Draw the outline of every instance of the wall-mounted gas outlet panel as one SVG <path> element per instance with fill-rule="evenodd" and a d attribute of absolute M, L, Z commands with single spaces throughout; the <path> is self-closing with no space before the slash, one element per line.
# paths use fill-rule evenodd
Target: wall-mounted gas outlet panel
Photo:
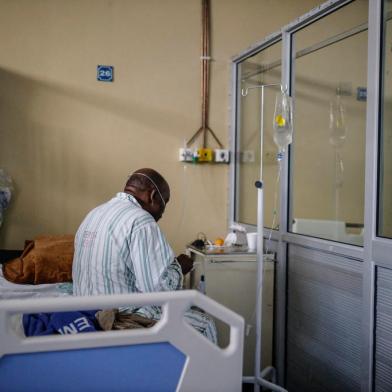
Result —
<path fill-rule="evenodd" d="M 189 148 L 180 148 L 179 151 L 179 160 L 183 162 L 192 162 L 193 160 L 193 150 Z"/>
<path fill-rule="evenodd" d="M 183 162 L 204 163 L 230 163 L 230 151 L 226 149 L 215 149 L 215 150 L 208 148 L 190 149 L 192 148 L 179 148 L 179 161 Z"/>
<path fill-rule="evenodd" d="M 222 163 L 229 163 L 230 159 L 230 154 L 229 150 L 225 149 L 215 149 L 215 162 Z"/>

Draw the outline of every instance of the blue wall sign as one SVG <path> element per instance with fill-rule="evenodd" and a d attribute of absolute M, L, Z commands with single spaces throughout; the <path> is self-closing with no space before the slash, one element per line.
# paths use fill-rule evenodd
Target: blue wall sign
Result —
<path fill-rule="evenodd" d="M 99 81 L 112 82 L 113 80 L 113 74 L 114 68 L 113 66 L 103 65 L 97 65 L 97 80 Z"/>

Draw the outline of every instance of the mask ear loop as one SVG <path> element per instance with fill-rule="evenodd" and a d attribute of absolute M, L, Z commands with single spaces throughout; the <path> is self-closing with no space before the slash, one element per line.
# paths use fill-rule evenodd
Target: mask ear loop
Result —
<path fill-rule="evenodd" d="M 152 205 L 153 204 L 158 203 L 155 200 L 155 196 L 157 193 L 156 189 L 152 189 L 151 198 Z M 164 210 L 165 208 L 165 203 L 163 208 Z"/>
<path fill-rule="evenodd" d="M 165 210 L 166 206 L 166 203 L 158 187 L 154 181 L 147 175 L 143 173 L 137 172 L 132 174 L 133 175 L 140 175 L 145 177 L 149 179 L 149 180 L 154 186 L 156 190 L 160 196 L 161 199 Z"/>

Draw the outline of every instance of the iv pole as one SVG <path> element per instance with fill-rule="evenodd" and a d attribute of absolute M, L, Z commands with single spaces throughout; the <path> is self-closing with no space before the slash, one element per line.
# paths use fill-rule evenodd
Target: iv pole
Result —
<path fill-rule="evenodd" d="M 260 166 L 260 179 L 255 182 L 258 194 L 257 201 L 257 238 L 258 236 L 256 257 L 257 263 L 256 303 L 256 337 L 255 358 L 254 377 L 243 377 L 243 382 L 254 383 L 254 392 L 258 392 L 260 386 L 265 387 L 273 391 L 282 392 L 289 392 L 275 383 L 276 373 L 275 368 L 269 366 L 262 370 L 262 362 L 261 358 L 262 354 L 262 326 L 263 292 L 264 258 L 264 239 L 263 235 L 264 223 L 264 215 L 263 206 L 264 202 L 263 187 L 263 167 L 262 156 L 263 146 L 264 124 L 264 88 L 280 86 L 282 91 L 282 85 L 277 83 L 272 84 L 263 84 L 246 88 L 241 90 L 241 95 L 245 97 L 250 89 L 261 88 L 260 119 L 260 149 L 261 153 Z M 273 383 L 264 379 L 268 374 L 272 374 Z"/>

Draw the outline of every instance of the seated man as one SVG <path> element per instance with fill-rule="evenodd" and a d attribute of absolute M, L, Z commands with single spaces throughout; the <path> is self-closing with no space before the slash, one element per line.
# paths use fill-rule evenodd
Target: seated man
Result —
<path fill-rule="evenodd" d="M 89 212 L 77 231 L 75 239 L 75 249 L 72 275 L 73 279 L 74 295 L 88 295 L 138 293 L 177 290 L 182 289 L 184 275 L 192 269 L 193 261 L 185 255 L 181 255 L 176 258 L 171 248 L 157 224 L 163 213 L 170 197 L 170 188 L 164 178 L 154 170 L 145 168 L 136 171 L 129 178 L 123 191 L 119 193 L 112 199 Z M 184 316 L 187 321 L 210 340 L 216 343 L 216 330 L 213 321 L 205 314 L 191 308 Z M 130 307 L 118 309 L 124 313 L 136 313 L 157 321 L 161 315 L 161 310 L 158 305 L 140 308 Z"/>

